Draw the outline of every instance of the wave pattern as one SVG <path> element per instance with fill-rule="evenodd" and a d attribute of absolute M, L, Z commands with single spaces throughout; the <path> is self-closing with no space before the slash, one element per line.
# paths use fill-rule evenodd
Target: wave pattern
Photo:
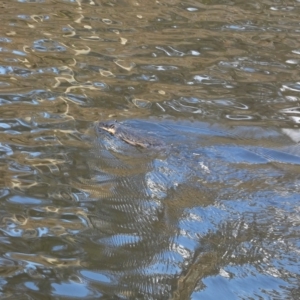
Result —
<path fill-rule="evenodd" d="M 151 153 L 151 149 L 138 149 L 104 133 L 98 135 L 96 139 L 111 139 L 110 143 L 96 143 L 96 148 L 101 154 L 101 146 L 112 156 L 102 156 L 98 162 L 97 169 L 91 168 L 92 172 L 99 173 L 100 178 L 108 179 L 111 194 L 103 194 L 87 187 L 84 192 L 88 193 L 87 201 L 97 201 L 93 206 L 98 208 L 91 220 L 95 233 L 92 242 L 103 250 L 97 257 L 97 264 L 106 266 L 105 271 L 117 284 L 114 289 L 119 291 L 118 295 L 124 297 L 140 297 L 184 299 L 201 296 L 203 292 L 197 291 L 198 284 L 219 276 L 218 280 L 242 276 L 241 270 L 235 269 L 230 266 L 243 265 L 243 270 L 255 268 L 256 275 L 265 276 L 265 268 L 270 269 L 272 275 L 275 269 L 272 253 L 275 247 L 279 252 L 284 251 L 277 242 L 275 232 L 288 212 L 296 208 L 296 196 L 295 185 L 288 189 L 286 177 L 291 168 L 299 168 L 300 163 L 298 155 L 289 153 L 284 148 L 277 148 L 278 138 L 286 138 L 279 132 L 269 133 L 261 138 L 267 139 L 270 144 L 269 148 L 254 146 L 250 133 L 248 138 L 239 138 L 238 134 L 244 130 L 236 127 L 236 132 L 230 132 L 203 124 L 197 128 L 191 125 L 179 126 L 174 124 L 173 132 L 189 141 L 186 147 L 181 148 L 166 139 L 168 150 L 163 149 L 164 153 Z M 129 157 L 135 157 L 137 151 L 140 155 L 139 160 L 143 162 L 144 171 L 131 166 L 132 161 Z M 281 214 L 268 231 L 264 227 L 270 224 L 267 220 L 274 215 L 277 206 Z M 115 172 L 104 175 L 112 157 L 114 166 L 119 163 L 123 168 L 114 168 Z M 288 250 L 288 256 L 292 261 L 297 254 L 295 241 L 292 237 L 293 247 Z M 89 179 L 90 183 L 100 187 L 96 177 Z M 172 123 L 161 124 L 167 131 L 172 129 Z M 251 134 L 254 138 L 262 134 L 259 129 Z M 273 284 L 281 284 L 283 279 L 274 280 Z M 276 275 L 281 279 L 286 270 L 282 272 Z M 285 208 L 279 208 L 281 202 L 285 202 Z M 264 261 L 265 267 L 260 266 L 260 260 Z M 111 270 L 112 266 L 118 266 L 116 270 Z M 209 133 L 209 140 L 204 138 Z M 217 272 L 215 265 L 220 266 Z M 209 145 L 213 139 L 213 146 Z"/>
<path fill-rule="evenodd" d="M 0 68 L 0 220 L 0 297 L 15 299 L 240 299 L 299 299 L 299 193 L 300 189 L 299 78 L 300 47 L 299 34 L 299 1 L 282 0 L 244 1 L 202 1 L 62 0 L 1 1 Z M 160 149 L 143 149 L 129 145 L 117 137 L 95 129 L 95 122 L 115 119 L 137 133 L 143 132 L 161 140 L 165 146 Z"/>

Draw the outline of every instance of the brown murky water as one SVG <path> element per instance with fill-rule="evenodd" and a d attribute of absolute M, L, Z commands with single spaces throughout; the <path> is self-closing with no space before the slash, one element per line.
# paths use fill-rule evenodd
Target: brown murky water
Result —
<path fill-rule="evenodd" d="M 300 1 L 214 1 L 40 0 L 1 1 L 0 68 L 0 148 L 1 162 L 0 192 L 1 200 L 0 233 L 1 299 L 299 299 L 300 265 L 299 261 L 300 123 Z M 163 148 L 136 147 L 116 136 L 95 129 L 97 123 L 115 119 L 132 132 L 136 138 L 154 138 L 164 144 Z"/>

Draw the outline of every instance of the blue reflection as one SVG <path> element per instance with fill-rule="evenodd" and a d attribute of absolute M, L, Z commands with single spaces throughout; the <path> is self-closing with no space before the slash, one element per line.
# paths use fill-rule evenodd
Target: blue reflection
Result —
<path fill-rule="evenodd" d="M 91 280 L 97 281 L 103 283 L 110 283 L 113 281 L 110 278 L 102 273 L 88 270 L 81 270 L 80 273 L 81 274 L 85 277 Z"/>

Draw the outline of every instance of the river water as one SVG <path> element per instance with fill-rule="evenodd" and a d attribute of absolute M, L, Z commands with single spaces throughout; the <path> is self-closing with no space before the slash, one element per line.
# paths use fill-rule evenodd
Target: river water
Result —
<path fill-rule="evenodd" d="M 300 2 L 275 0 L 251 1 L 211 1 L 67 0 L 1 0 L 0 67 L 0 150 L 1 158 L 0 194 L 1 198 L 0 233 L 1 299 L 288 299 L 300 299 L 300 216 L 300 127 Z M 155 139 L 164 143 L 162 148 L 144 148 L 133 145 L 98 128 L 97 123 L 115 119 L 140 140 Z"/>

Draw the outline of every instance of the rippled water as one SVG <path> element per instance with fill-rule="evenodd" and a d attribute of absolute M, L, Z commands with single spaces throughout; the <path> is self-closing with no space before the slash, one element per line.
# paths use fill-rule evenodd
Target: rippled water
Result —
<path fill-rule="evenodd" d="M 10 299 L 290 299 L 299 299 L 300 210 L 299 206 L 300 178 L 300 107 L 300 1 L 206 1 L 56 0 L 1 1 L 0 68 L 0 148 L 1 162 L 0 193 L 1 197 L 0 242 L 1 298 Z M 119 120 L 121 128 L 134 132 L 134 138 L 142 140 L 153 138 L 163 143 L 164 147 L 135 147 L 119 136 L 98 129 L 97 121 Z"/>

